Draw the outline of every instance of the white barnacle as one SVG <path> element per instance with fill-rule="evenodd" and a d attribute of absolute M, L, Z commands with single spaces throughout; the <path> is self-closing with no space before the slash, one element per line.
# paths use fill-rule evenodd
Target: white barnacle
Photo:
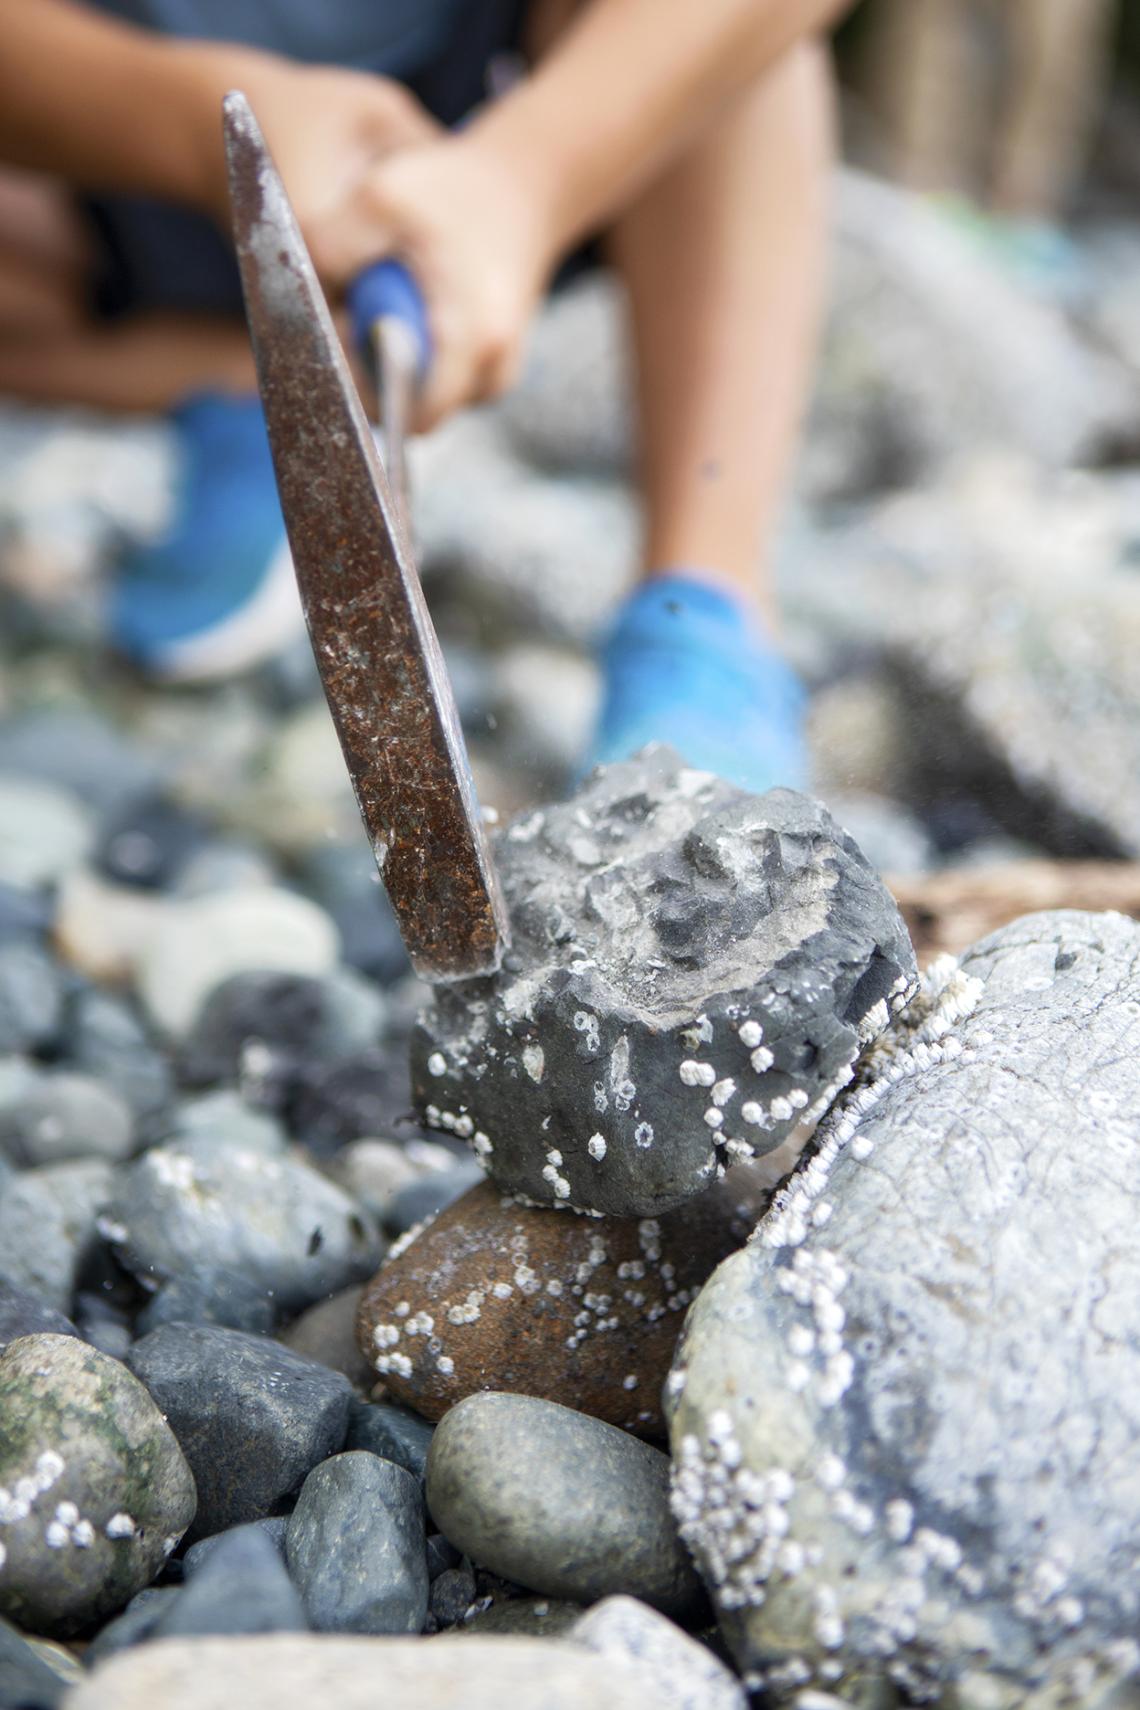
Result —
<path fill-rule="evenodd" d="M 451 1376 L 454 1372 L 454 1361 L 450 1356 L 444 1355 L 440 1355 L 436 1362 L 438 1371 L 445 1376 Z"/>
<path fill-rule="evenodd" d="M 91 1547 L 95 1540 L 95 1531 L 91 1521 L 83 1517 L 73 1526 L 71 1535 L 73 1544 L 80 1549 Z"/>
<path fill-rule="evenodd" d="M 716 1082 L 712 1089 L 711 1096 L 713 1104 L 718 1107 L 722 1107 L 729 1102 L 736 1092 L 736 1082 L 732 1079 L 727 1077 Z"/>
<path fill-rule="evenodd" d="M 759 1075 L 764 1073 L 771 1068 L 774 1062 L 774 1054 L 766 1047 L 760 1046 L 752 1051 L 750 1055 L 751 1066 L 755 1073 Z"/>
<path fill-rule="evenodd" d="M 761 1044 L 763 1037 L 763 1030 L 761 1024 L 752 1018 L 742 1023 L 737 1030 L 740 1041 L 747 1049 L 752 1050 Z"/>
<path fill-rule="evenodd" d="M 767 1119 L 763 1107 L 755 1101 L 750 1100 L 743 1103 L 741 1107 L 741 1117 L 744 1122 L 754 1126 L 766 1125 Z"/>
<path fill-rule="evenodd" d="M 44 1539 L 49 1548 L 56 1549 L 62 1548 L 70 1542 L 70 1529 L 58 1520 L 52 1520 L 45 1530 Z"/>
<path fill-rule="evenodd" d="M 443 1076 L 447 1071 L 447 1064 L 444 1055 L 438 1049 L 429 1055 L 426 1066 L 429 1074 L 434 1077 Z"/>
<path fill-rule="evenodd" d="M 531 1080 L 537 1084 L 542 1081 L 545 1070 L 545 1055 L 542 1045 L 535 1043 L 528 1043 L 523 1049 L 521 1054 L 523 1067 Z"/>
<path fill-rule="evenodd" d="M 596 1162 L 603 1160 L 607 1151 L 607 1143 L 603 1135 L 599 1133 L 594 1133 L 587 1142 L 587 1151 L 590 1157 Z"/>
<path fill-rule="evenodd" d="M 110 1517 L 104 1528 L 105 1535 L 109 1540 L 128 1539 L 134 1536 L 136 1531 L 136 1524 L 132 1517 L 123 1511 L 119 1511 Z"/>
<path fill-rule="evenodd" d="M 484 1160 L 492 1154 L 493 1148 L 492 1143 L 486 1133 L 482 1131 L 476 1131 L 473 1136 L 472 1145 L 477 1158 Z"/>
<path fill-rule="evenodd" d="M 914 1521 L 914 1511 L 911 1503 L 901 1498 L 896 1498 L 887 1502 L 884 1509 L 884 1517 L 888 1538 L 897 1543 L 904 1544 L 910 1539 Z"/>
<path fill-rule="evenodd" d="M 724 1120 L 723 1113 L 714 1106 L 708 1106 L 703 1115 L 703 1120 L 710 1129 L 719 1129 L 723 1126 Z"/>
<path fill-rule="evenodd" d="M 634 1133 L 635 1144 L 642 1150 L 652 1146 L 654 1138 L 654 1129 L 650 1123 L 643 1121 L 636 1126 Z"/>

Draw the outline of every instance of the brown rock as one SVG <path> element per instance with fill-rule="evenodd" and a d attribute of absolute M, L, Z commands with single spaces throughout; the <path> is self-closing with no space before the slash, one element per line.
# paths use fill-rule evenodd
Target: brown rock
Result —
<path fill-rule="evenodd" d="M 390 1258 L 364 1290 L 356 1325 L 360 1346 L 395 1399 L 435 1421 L 464 1397 L 481 1390 L 507 1390 L 553 1400 L 644 1436 L 664 1435 L 660 1395 L 687 1306 L 716 1264 L 745 1240 L 769 1201 L 770 1175 L 741 1165 L 728 1178 L 680 1210 L 656 1219 L 603 1218 L 523 1205 L 487 1181 L 472 1188 Z"/>

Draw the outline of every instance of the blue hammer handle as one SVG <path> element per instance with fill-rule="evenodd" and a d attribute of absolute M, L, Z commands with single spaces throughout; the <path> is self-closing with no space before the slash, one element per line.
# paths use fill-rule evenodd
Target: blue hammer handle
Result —
<path fill-rule="evenodd" d="M 401 261 L 386 259 L 374 263 L 357 276 L 348 289 L 347 298 L 355 342 L 366 353 L 372 351 L 374 330 L 379 323 L 395 321 L 406 328 L 413 341 L 415 353 L 415 375 L 417 382 L 423 382 L 431 363 L 431 342 L 424 299 L 413 274 Z"/>

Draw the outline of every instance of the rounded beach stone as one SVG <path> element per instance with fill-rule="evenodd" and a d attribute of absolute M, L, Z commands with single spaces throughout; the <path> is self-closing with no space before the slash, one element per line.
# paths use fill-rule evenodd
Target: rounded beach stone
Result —
<path fill-rule="evenodd" d="M 0 1185 L 0 1279 L 41 1296 L 49 1305 L 64 1313 L 70 1310 L 79 1272 L 97 1234 L 97 1219 L 112 1194 L 113 1171 L 105 1161 L 86 1159 L 23 1171 Z"/>
<path fill-rule="evenodd" d="M 101 1158 L 115 1164 L 130 1156 L 134 1142 L 133 1114 L 121 1096 L 92 1077 L 61 1071 L 46 1071 L 35 1076 L 20 1098 L 0 1105 L 0 1148 L 19 1169 L 46 1166 L 81 1158 Z"/>
<path fill-rule="evenodd" d="M 535 1592 L 585 1602 L 619 1591 L 634 1595 L 678 1619 L 695 1614 L 703 1602 L 698 1580 L 669 1512 L 669 1461 L 660 1451 L 603 1422 L 554 1403 L 527 1396 L 485 1392 L 460 1401 L 436 1428 L 427 1464 L 427 1504 L 435 1523 L 450 1541 L 479 1564 Z"/>
<path fill-rule="evenodd" d="M 859 1682 L 967 1703 L 1088 1702 L 1085 1687 L 1136 1667 L 1136 1586 L 1130 1565 L 1140 1549 L 1140 1498 L 1132 1449 L 1140 1435 L 1140 1267 L 1135 1238 L 1140 1160 L 1140 925 L 1113 914 L 1054 913 L 1024 917 L 927 973 L 922 994 L 870 1054 L 748 1246 L 720 1266 L 693 1306 L 667 1390 L 675 1464 L 675 1512 L 717 1602 L 723 1630 L 749 1680 L 781 1700 L 815 1681 L 846 1699 Z M 986 1699 L 967 1691 L 966 1676 L 986 1675 Z"/>
<path fill-rule="evenodd" d="M 66 1316 L 49 1305 L 40 1296 L 0 1280 L 0 1351 L 10 1343 L 26 1336 L 47 1333 L 58 1335 L 78 1335 L 76 1328 Z"/>
<path fill-rule="evenodd" d="M 139 991 L 152 1021 L 165 1033 L 178 1038 L 192 1026 L 206 997 L 223 981 L 240 972 L 274 970 L 319 976 L 333 969 L 339 948 L 335 928 L 321 909 L 295 893 L 267 886 L 254 887 L 182 900 L 169 909 L 140 953 L 138 968 Z"/>
<path fill-rule="evenodd" d="M 167 1281 L 198 1269 L 237 1272 L 251 1285 L 274 1296 L 281 1313 L 299 1312 L 313 1302 L 370 1274 L 384 1249 L 369 1217 L 333 1183 L 301 1162 L 249 1150 L 223 1150 L 209 1141 L 195 1140 L 172 1146 L 153 1147 L 119 1173 L 109 1204 L 105 1232 L 125 1267 L 149 1283 Z"/>
<path fill-rule="evenodd" d="M 144 1645 L 106 1660 L 72 1692 L 67 1710 L 202 1710 L 204 1705 L 241 1705 L 244 1710 L 310 1710 L 318 1704 L 348 1710 L 452 1710 L 578 1710 L 647 1710 L 652 1682 L 636 1664 L 603 1657 L 567 1640 L 443 1635 L 434 1639 L 282 1634 L 253 1637 L 170 1640 L 160 1645 Z"/>
<path fill-rule="evenodd" d="M 224 1534 L 148 1632 L 150 1640 L 194 1635 L 263 1633 L 307 1630 L 308 1626 L 301 1599 L 290 1578 L 278 1546 L 259 1528 L 253 1525 L 234 1528 Z"/>
<path fill-rule="evenodd" d="M 3 923 L 0 919 L 0 1056 L 10 1053 L 46 1050 L 56 1043 L 63 1014 L 63 981 L 59 965 L 36 943 L 18 940 L 4 943 Z"/>
<path fill-rule="evenodd" d="M 9 773 L 0 773 L 0 880 L 26 889 L 55 882 L 67 871 L 81 864 L 93 843 L 93 828 L 89 814 L 77 797 L 66 790 L 39 781 Z"/>
<path fill-rule="evenodd" d="M 358 1319 L 359 1345 L 394 1399 L 435 1420 L 466 1395 L 485 1389 L 516 1391 L 557 1401 L 643 1435 L 664 1434 L 660 1395 L 686 1308 L 715 1266 L 748 1237 L 771 1195 L 746 1165 L 680 1210 L 657 1219 L 589 1218 L 522 1205 L 484 1182 L 449 1207 L 383 1267 L 363 1292 Z"/>
<path fill-rule="evenodd" d="M 424 1508 L 418 1481 L 403 1468 L 362 1450 L 334 1455 L 313 1469 L 306 1479 L 286 1531 L 286 1550 L 289 1570 L 300 1591 L 310 1623 L 316 1631 L 380 1634 L 421 1633 L 427 1616 L 429 1589 Z"/>
<path fill-rule="evenodd" d="M 195 1483 L 176 1439 L 144 1387 L 125 1367 L 74 1338 L 40 1334 L 10 1343 L 0 1360 L 0 1613 L 36 1633 L 65 1636 L 81 1631 L 115 1611 L 155 1576 L 195 1514 Z"/>
<path fill-rule="evenodd" d="M 499 837 L 495 850 L 511 917 L 513 942 L 499 975 L 438 987 L 412 1038 L 413 1090 L 424 1122 L 466 1136 L 499 1186 L 535 1200 L 617 1215 L 657 1215 L 702 1192 L 731 1163 L 775 1149 L 798 1123 L 820 1116 L 849 1077 L 858 1054 L 884 1027 L 914 986 L 914 957 L 899 911 L 874 870 L 819 803 L 783 789 L 754 797 L 684 765 L 666 748 L 650 748 L 634 760 L 598 769 L 571 801 L 520 816 Z"/>
<path fill-rule="evenodd" d="M 249 1068 L 249 1053 L 255 1051 L 259 1076 L 272 1079 L 289 1074 L 297 1063 L 311 1059 L 324 1064 L 375 1044 L 384 1027 L 385 1003 L 377 987 L 350 969 L 338 968 L 324 975 L 274 971 L 239 972 L 216 987 L 204 1002 L 183 1054 L 183 1070 L 190 1083 L 203 1084 L 235 1079 Z"/>
<path fill-rule="evenodd" d="M 298 1489 L 311 1467 L 341 1448 L 346 1434 L 351 1387 L 344 1377 L 265 1338 L 216 1326 L 165 1324 L 132 1345 L 129 1365 L 166 1415 L 198 1482 L 198 1508 L 192 1535 L 196 1538 L 266 1516 L 280 1500 Z"/>

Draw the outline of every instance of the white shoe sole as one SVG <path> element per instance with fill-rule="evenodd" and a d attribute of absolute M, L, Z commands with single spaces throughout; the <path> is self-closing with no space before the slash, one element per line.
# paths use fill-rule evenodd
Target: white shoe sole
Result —
<path fill-rule="evenodd" d="M 148 675 L 168 683 L 206 682 L 238 674 L 273 657 L 304 633 L 305 622 L 288 542 L 283 539 L 255 593 L 227 618 L 194 636 L 165 648 L 161 660 L 148 665 Z"/>

